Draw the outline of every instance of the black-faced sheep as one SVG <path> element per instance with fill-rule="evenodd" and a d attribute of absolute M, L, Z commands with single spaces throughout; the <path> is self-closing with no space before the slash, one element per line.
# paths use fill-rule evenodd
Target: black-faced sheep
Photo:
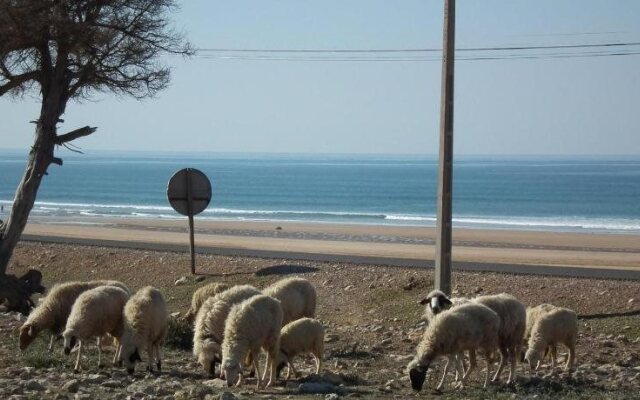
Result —
<path fill-rule="evenodd" d="M 252 286 L 248 285 L 239 285 L 222 292 L 219 294 L 206 300 L 198 312 L 196 318 L 193 343 L 193 354 L 204 369 L 212 376 L 215 372 L 215 365 L 221 361 L 222 345 L 224 337 L 225 322 L 230 311 L 233 305 L 240 303 L 249 298 L 261 294 L 259 290 Z"/>
<path fill-rule="evenodd" d="M 485 387 L 488 383 L 491 360 L 491 355 L 498 345 L 498 329 L 500 325 L 500 319 L 494 311 L 481 304 L 469 303 L 448 310 L 438 315 L 426 329 L 422 340 L 418 346 L 414 360 L 410 362 L 407 368 L 413 389 L 418 391 L 422 389 L 426 375 L 427 370 L 435 359 L 441 356 L 448 356 L 450 361 L 455 367 L 461 379 L 460 386 L 464 386 L 467 375 L 464 374 L 460 360 L 455 356 L 465 351 L 473 351 L 480 350 L 486 358 L 487 372 L 485 378 Z M 439 387 L 443 386 L 446 370 Z"/>
<path fill-rule="evenodd" d="M 263 290 L 264 294 L 272 297 L 280 301 L 282 305 L 283 315 L 283 325 L 300 318 L 304 317 L 315 318 L 316 300 L 316 291 L 312 284 L 306 279 L 294 277 L 280 280 Z"/>
<path fill-rule="evenodd" d="M 189 324 L 193 323 L 198 312 L 201 307 L 208 298 L 213 297 L 229 288 L 229 285 L 222 283 L 210 283 L 206 285 L 199 288 L 193 293 L 192 298 L 191 305 L 184 318 Z"/>
<path fill-rule="evenodd" d="M 64 344 L 64 353 L 68 355 L 78 342 L 78 352 L 75 370 L 79 371 L 82 346 L 82 341 L 94 337 L 100 337 L 107 333 L 116 338 L 121 338 L 123 330 L 123 309 L 130 295 L 119 287 L 111 286 L 100 286 L 83 292 L 78 297 L 72 308 L 63 334 Z M 98 363 L 100 366 L 101 347 L 98 343 Z"/>
<path fill-rule="evenodd" d="M 266 378 L 267 372 L 271 372 L 269 381 L 266 386 L 270 386 L 276 382 L 276 359 L 278 354 L 283 314 L 280 301 L 265 295 L 258 295 L 250 298 L 232 308 L 226 321 L 222 351 L 223 357 L 221 369 L 225 376 L 228 386 L 240 385 L 242 378 L 242 368 L 241 364 L 247 353 L 251 354 L 257 377 L 257 386 L 261 387 L 263 382 Z M 258 362 L 259 351 L 262 347 L 267 353 L 267 358 L 265 364 L 265 375 L 261 378 Z"/>
<path fill-rule="evenodd" d="M 121 357 L 127 370 L 130 374 L 134 372 L 136 361 L 140 361 L 140 351 L 146 349 L 148 357 L 148 372 L 153 370 L 152 364 L 155 358 L 158 371 L 161 371 L 161 354 L 160 349 L 166 337 L 168 325 L 168 315 L 166 303 L 160 291 L 152 287 L 148 286 L 141 289 L 128 300 L 124 308 L 124 329 L 121 341 Z"/>

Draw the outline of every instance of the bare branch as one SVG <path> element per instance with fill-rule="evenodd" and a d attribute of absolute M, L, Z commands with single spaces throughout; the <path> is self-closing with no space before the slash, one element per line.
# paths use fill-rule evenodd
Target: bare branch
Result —
<path fill-rule="evenodd" d="M 93 133 L 97 130 L 97 127 L 92 127 L 87 126 L 80 128 L 62 135 L 57 135 L 55 140 L 55 144 L 60 145 L 72 141 L 81 137 L 87 136 Z"/>
<path fill-rule="evenodd" d="M 38 80 L 38 73 L 34 71 L 30 71 L 19 75 L 4 76 L 6 83 L 0 86 L 0 97 L 9 92 L 14 91 L 19 91 L 23 89 L 25 85 L 32 81 Z"/>

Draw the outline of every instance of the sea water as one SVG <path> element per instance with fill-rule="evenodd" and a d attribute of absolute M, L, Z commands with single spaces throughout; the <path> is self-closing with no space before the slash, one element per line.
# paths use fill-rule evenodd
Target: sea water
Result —
<path fill-rule="evenodd" d="M 238 154 L 111 152 L 86 152 L 86 154 L 64 153 L 64 167 L 52 165 L 42 183 L 32 215 L 33 219 L 51 217 L 77 219 L 84 216 L 135 218 L 181 218 L 170 206 L 166 198 L 166 184 L 173 173 L 185 167 L 199 168 L 211 179 L 214 199 L 198 218 L 228 220 L 258 220 L 435 226 L 437 179 L 437 158 L 433 156 Z M 481 157 L 459 156 L 454 161 L 454 227 L 640 233 L 640 157 Z M 0 220 L 6 217 L 26 163 L 26 151 L 0 150 L 0 203 L 4 208 Z"/>

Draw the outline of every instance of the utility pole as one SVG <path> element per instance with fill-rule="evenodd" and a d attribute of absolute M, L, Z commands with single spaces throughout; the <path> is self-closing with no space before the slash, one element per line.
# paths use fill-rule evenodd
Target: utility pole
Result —
<path fill-rule="evenodd" d="M 442 84 L 441 93 L 441 109 L 439 155 L 438 182 L 435 269 L 435 287 L 447 294 L 451 294 L 452 240 L 452 176 L 453 160 L 454 84 L 455 30 L 455 0 L 445 0 L 444 19 L 443 48 Z"/>

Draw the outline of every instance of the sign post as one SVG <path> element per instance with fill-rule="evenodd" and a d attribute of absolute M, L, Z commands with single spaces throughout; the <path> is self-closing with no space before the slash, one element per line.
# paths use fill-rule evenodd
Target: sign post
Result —
<path fill-rule="evenodd" d="M 191 273 L 195 275 L 195 255 L 194 232 L 194 216 L 206 209 L 210 202 L 212 195 L 212 190 L 210 182 L 206 175 L 202 172 L 193 168 L 185 168 L 175 173 L 170 179 L 167 188 L 167 197 L 170 204 L 178 213 L 188 216 L 189 226 L 190 249 L 191 261 Z"/>

